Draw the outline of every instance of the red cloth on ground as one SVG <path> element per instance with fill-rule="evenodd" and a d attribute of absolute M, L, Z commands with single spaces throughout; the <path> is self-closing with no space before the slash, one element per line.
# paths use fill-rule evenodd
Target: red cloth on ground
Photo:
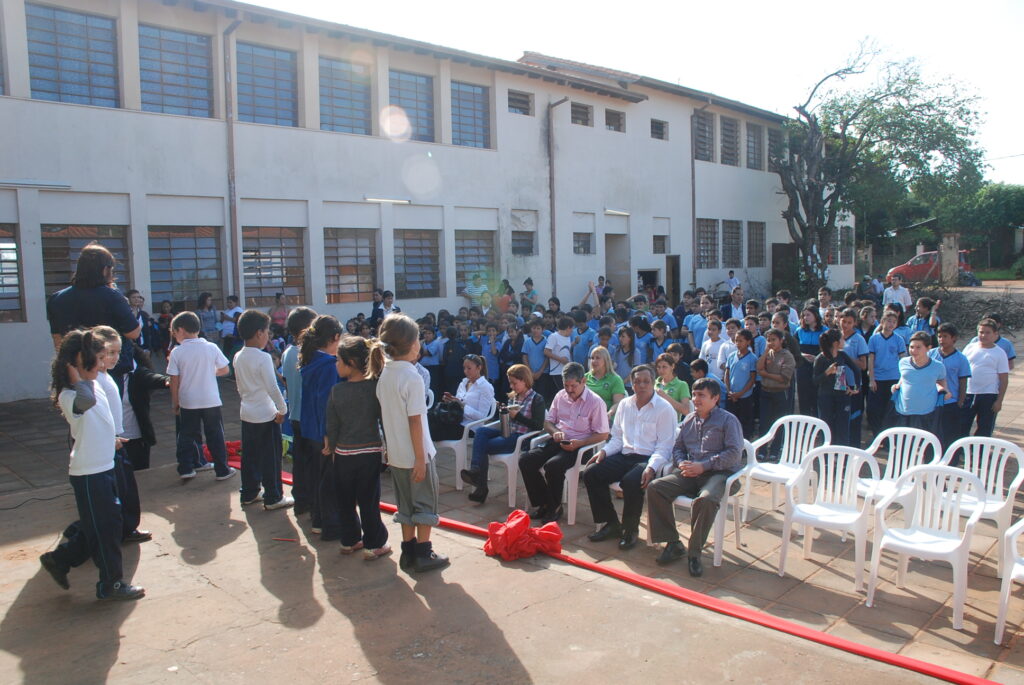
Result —
<path fill-rule="evenodd" d="M 509 515 L 504 523 L 493 522 L 488 525 L 488 538 L 484 545 L 484 552 L 490 556 L 497 555 L 507 561 L 530 557 L 539 552 L 550 554 L 559 554 L 561 550 L 562 531 L 555 521 L 536 528 L 531 528 L 529 515 L 524 510 L 515 510 Z"/>

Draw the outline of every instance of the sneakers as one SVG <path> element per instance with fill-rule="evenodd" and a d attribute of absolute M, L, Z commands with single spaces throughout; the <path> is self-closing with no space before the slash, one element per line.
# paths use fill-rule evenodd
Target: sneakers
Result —
<path fill-rule="evenodd" d="M 418 573 L 442 569 L 450 565 L 450 561 L 447 556 L 438 554 L 433 551 L 431 541 L 415 543 L 415 556 L 412 563 L 412 571 Z"/>
<path fill-rule="evenodd" d="M 260 492 L 253 497 L 247 500 L 243 498 L 241 501 L 241 506 L 246 506 L 258 503 L 263 501 L 263 497 Z"/>
<path fill-rule="evenodd" d="M 363 557 L 365 561 L 372 561 L 391 554 L 392 550 L 390 546 L 386 544 L 381 547 L 373 549 L 363 549 Z"/>
<path fill-rule="evenodd" d="M 124 543 L 143 543 L 152 540 L 152 533 L 148 531 L 136 529 L 127 535 L 122 541 Z"/>
<path fill-rule="evenodd" d="M 322 528 L 318 526 L 311 526 L 310 530 L 312 534 L 314 534 L 318 535 L 322 534 Z"/>
<path fill-rule="evenodd" d="M 127 601 L 140 599 L 145 596 L 145 590 L 140 586 L 136 586 L 118 580 L 108 591 L 103 591 L 98 583 L 97 588 L 97 599 L 105 601 Z"/>
<path fill-rule="evenodd" d="M 279 500 L 271 504 L 265 504 L 264 509 L 268 511 L 288 508 L 294 505 L 294 498 L 288 496 L 284 496 Z"/>
<path fill-rule="evenodd" d="M 413 564 L 413 560 L 415 556 L 417 540 L 414 538 L 411 540 L 401 542 L 401 552 L 399 562 L 399 566 L 401 570 L 408 571 L 412 569 Z"/>
<path fill-rule="evenodd" d="M 215 480 L 220 481 L 224 481 L 229 479 L 233 477 L 237 474 L 237 470 L 233 467 L 229 467 L 229 471 L 224 475 L 216 476 Z"/>
<path fill-rule="evenodd" d="M 69 589 L 68 573 L 69 569 L 63 569 L 54 557 L 53 552 L 47 552 L 40 556 L 39 560 L 42 566 L 62 589 L 67 590 Z"/>
<path fill-rule="evenodd" d="M 364 548 L 364 545 L 362 541 L 358 541 L 353 545 L 349 546 L 343 545 L 340 546 L 340 550 L 341 554 L 351 554 L 354 552 Z"/>
<path fill-rule="evenodd" d="M 178 474 L 183 483 L 195 478 L 197 474 L 195 470 L 182 474 Z"/>
<path fill-rule="evenodd" d="M 201 472 L 210 471 L 215 469 L 215 465 L 211 462 L 206 462 L 200 466 L 195 467 L 195 472 Z"/>

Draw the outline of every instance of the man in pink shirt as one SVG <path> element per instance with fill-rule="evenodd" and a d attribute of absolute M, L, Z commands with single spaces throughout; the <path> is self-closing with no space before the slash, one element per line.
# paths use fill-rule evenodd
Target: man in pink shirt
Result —
<path fill-rule="evenodd" d="M 543 445 L 528 452 L 520 458 L 519 467 L 533 508 L 530 513 L 531 518 L 540 519 L 545 523 L 558 521 L 563 513 L 561 499 L 566 471 L 575 466 L 579 449 L 608 439 L 609 427 L 605 402 L 585 386 L 585 369 L 578 363 L 572 362 L 565 365 L 562 371 L 563 389 L 556 394 L 548 411 L 544 427 L 552 438 Z"/>

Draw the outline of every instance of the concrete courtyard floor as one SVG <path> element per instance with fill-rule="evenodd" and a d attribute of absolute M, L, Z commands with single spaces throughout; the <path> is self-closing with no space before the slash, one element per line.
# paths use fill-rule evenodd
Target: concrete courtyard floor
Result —
<path fill-rule="evenodd" d="M 483 555 L 481 539 L 438 529 L 434 544 L 454 560 L 446 571 L 416 578 L 397 570 L 397 554 L 373 563 L 338 553 L 337 545 L 310 534 L 308 517 L 239 506 L 237 479 L 218 484 L 206 473 L 183 487 L 173 470 L 173 422 L 166 393 L 155 395 L 154 407 L 160 444 L 154 449 L 154 468 L 138 474 L 144 511 L 143 527 L 154 531 L 154 541 L 125 549 L 126 574 L 148 589 L 145 600 L 110 606 L 94 601 L 95 568 L 89 563 L 71 573 L 72 590 L 62 592 L 38 565 L 37 556 L 55 545 L 64 526 L 76 517 L 66 478 L 67 430 L 60 416 L 40 400 L 0 405 L 0 639 L 0 682 L 17 683 L 326 681 L 415 682 L 639 682 L 662 677 L 687 682 L 918 682 L 926 677 L 688 605 L 545 557 L 507 563 Z M 794 539 L 783 579 L 777 573 L 782 515 L 769 509 L 768 489 L 756 487 L 742 548 L 736 549 L 729 523 L 722 567 L 712 568 L 708 546 L 703 578 L 689 578 L 684 563 L 663 569 L 655 564 L 656 549 L 644 545 L 621 553 L 612 542 L 596 544 L 585 539 L 593 526 L 582 483 L 576 525 L 563 525 L 565 553 L 667 581 L 848 639 L 1001 682 L 1024 683 L 1023 601 L 1012 599 L 1005 646 L 992 644 L 999 589 L 995 573 L 995 528 L 983 522 L 975 531 L 964 631 L 951 629 L 951 573 L 947 565 L 912 561 L 906 589 L 895 588 L 895 559 L 886 559 L 874 608 L 853 587 L 853 540 L 818 530 L 810 559 L 804 560 Z M 480 526 L 508 515 L 502 468 L 493 468 L 491 499 L 480 508 L 454 489 L 452 454 L 440 453 L 443 515 Z M 1001 437 L 1024 443 L 1024 372 L 1016 372 L 998 424 Z M 238 438 L 237 395 L 231 381 L 221 382 L 228 439 Z M 688 515 L 679 511 L 683 539 L 689 535 Z M 392 501 L 389 477 L 385 476 L 383 501 Z M 399 529 L 386 518 L 396 548 Z M 518 506 L 526 505 L 520 484 Z"/>

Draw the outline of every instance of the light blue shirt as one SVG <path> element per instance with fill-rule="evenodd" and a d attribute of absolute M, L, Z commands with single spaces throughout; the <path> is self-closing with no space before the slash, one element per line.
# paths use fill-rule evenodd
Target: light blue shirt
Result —
<path fill-rule="evenodd" d="M 479 342 L 481 346 L 481 356 L 486 360 L 487 379 L 492 382 L 498 379 L 500 372 L 498 355 L 504 342 L 500 336 L 496 336 L 495 344 L 498 354 L 492 353 L 491 348 L 490 336 L 486 335 L 480 338 Z"/>
<path fill-rule="evenodd" d="M 615 373 L 621 377 L 627 387 L 631 387 L 630 379 L 631 367 L 644 363 L 642 351 L 638 348 L 633 355 L 633 360 L 631 365 L 628 353 L 623 352 L 620 347 L 616 347 L 611 353 L 612 360 Z"/>
<path fill-rule="evenodd" d="M 423 355 L 420 362 L 424 367 L 436 366 L 440 365 L 441 360 L 441 356 L 443 349 L 445 340 L 440 338 L 435 337 L 434 341 L 428 342 L 423 342 L 421 346 L 423 350 Z"/>
<path fill-rule="evenodd" d="M 749 351 L 742 357 L 739 356 L 738 352 L 734 352 L 729 355 L 727 362 L 729 392 L 739 392 L 746 386 L 752 376 L 756 374 L 757 356 Z M 745 398 L 752 396 L 753 391 L 753 385 L 740 397 Z"/>
<path fill-rule="evenodd" d="M 906 320 L 906 325 L 912 333 L 915 332 L 922 331 L 930 335 L 935 335 L 935 330 L 930 324 L 931 314 L 924 317 L 919 317 L 915 314 Z M 941 321 L 937 315 L 935 317 L 941 324 Z"/>
<path fill-rule="evenodd" d="M 597 330 L 587 327 L 583 333 L 579 332 L 578 328 L 574 328 L 572 336 L 573 343 L 572 354 L 572 360 L 583 365 L 587 369 L 589 357 L 589 351 L 597 339 Z"/>
<path fill-rule="evenodd" d="M 298 362 L 299 346 L 291 345 L 284 351 L 281 361 L 281 371 L 286 383 L 288 410 L 288 417 L 290 421 L 301 421 L 302 389 L 302 380 Z"/>
<path fill-rule="evenodd" d="M 870 353 L 875 355 L 873 380 L 896 380 L 900 377 L 899 366 L 899 356 L 907 351 L 906 343 L 903 338 L 894 332 L 886 339 L 880 330 L 872 335 L 868 343 L 868 349 Z"/>
<path fill-rule="evenodd" d="M 540 341 L 535 343 L 532 337 L 528 337 L 523 341 L 522 353 L 527 357 L 531 371 L 535 373 L 545 368 L 547 362 L 547 358 L 544 354 L 545 347 L 547 342 L 546 338 L 542 338 Z"/>
<path fill-rule="evenodd" d="M 655 321 L 659 319 L 665 322 L 667 327 L 670 331 L 678 327 L 677 321 L 672 313 L 666 310 L 666 312 L 660 317 L 654 317 Z"/>
<path fill-rule="evenodd" d="M 691 332 L 693 333 L 695 349 L 699 350 L 703 344 L 706 334 L 708 321 L 703 316 L 696 314 L 691 318 L 691 323 L 688 327 Z"/>
<path fill-rule="evenodd" d="M 862 357 L 866 357 L 869 353 L 868 344 L 864 337 L 855 330 L 853 334 L 848 338 L 844 338 L 844 347 L 843 351 L 852 359 L 856 361 Z"/>
<path fill-rule="evenodd" d="M 952 395 L 951 399 L 943 401 L 946 405 L 957 403 L 959 399 L 959 382 L 961 378 L 968 378 L 972 375 L 969 361 L 961 351 L 956 350 L 948 356 L 944 356 L 940 348 L 933 348 L 928 352 L 931 358 L 942 363 L 945 367 L 947 387 Z"/>
<path fill-rule="evenodd" d="M 946 369 L 942 362 L 929 358 L 929 363 L 923 367 L 916 367 L 911 358 L 906 357 L 899 360 L 900 383 L 898 391 L 894 397 L 895 405 L 898 412 L 903 415 L 925 415 L 934 411 L 936 406 L 940 403 L 936 383 L 946 379 Z"/>

